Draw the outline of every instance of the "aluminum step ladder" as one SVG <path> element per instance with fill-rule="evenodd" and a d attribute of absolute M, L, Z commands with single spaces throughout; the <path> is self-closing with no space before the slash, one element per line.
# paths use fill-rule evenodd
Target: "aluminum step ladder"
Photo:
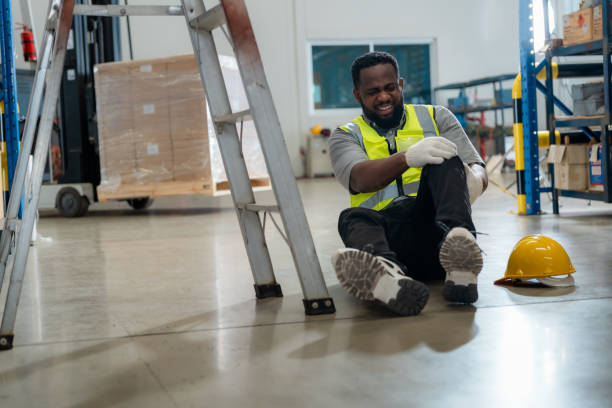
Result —
<path fill-rule="evenodd" d="M 40 191 L 63 69 L 65 53 L 73 14 L 101 16 L 160 15 L 185 16 L 209 106 L 253 276 L 256 298 L 281 297 L 283 292 L 275 277 L 265 238 L 261 215 L 264 223 L 268 213 L 279 212 L 283 223 L 285 234 L 281 232 L 291 251 L 302 289 L 305 312 L 309 315 L 335 313 L 334 303 L 327 290 L 289 158 L 288 153 L 245 5 L 243 0 L 223 0 L 215 7 L 206 10 L 202 0 L 182 0 L 182 6 L 123 6 L 113 5 L 99 6 L 75 5 L 75 0 L 51 0 L 44 35 L 42 53 L 37 69 L 24 130 L 24 138 L 17 165 L 3 233 L 0 242 L 0 293 L 6 269 L 11 273 L 0 329 L 0 350 L 12 348 L 16 316 Z M 250 119 L 254 121 L 270 177 L 277 204 L 270 206 L 256 204 L 243 155 L 237 124 Z M 222 30 L 234 51 L 250 107 L 250 111 L 232 112 L 212 33 L 214 29 Z M 30 187 L 25 189 L 28 157 L 32 146 L 41 104 L 42 110 L 38 127 Z M 32 191 L 24 200 L 23 220 L 17 219 L 23 191 Z"/>

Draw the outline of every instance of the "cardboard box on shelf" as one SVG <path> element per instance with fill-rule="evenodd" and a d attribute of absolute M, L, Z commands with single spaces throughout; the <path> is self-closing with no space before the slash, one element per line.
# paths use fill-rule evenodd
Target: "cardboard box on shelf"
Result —
<path fill-rule="evenodd" d="M 593 16 L 593 8 L 588 8 L 586 9 L 580 10 L 563 16 L 563 45 L 569 45 L 578 44 L 593 41 L 593 28 L 592 24 Z"/>
<path fill-rule="evenodd" d="M 592 39 L 593 41 L 602 39 L 603 35 L 602 16 L 602 4 L 592 8 L 593 21 L 592 19 L 593 30 L 593 34 Z M 612 22 L 612 16 L 611 19 Z M 611 4 L 612 6 L 612 1 Z"/>
<path fill-rule="evenodd" d="M 579 116 L 591 116 L 603 114 L 605 109 L 603 81 L 596 81 L 594 82 L 590 82 L 572 85 L 571 92 L 574 110 L 574 115 Z"/>
<path fill-rule="evenodd" d="M 594 81 L 590 82 L 576 84 L 571 85 L 571 96 L 574 101 L 579 100 L 585 100 L 594 97 L 598 99 L 603 99 L 604 91 L 604 85 L 603 81 Z"/>
<path fill-rule="evenodd" d="M 589 190 L 594 191 L 604 191 L 603 182 L 603 176 L 601 160 L 601 144 L 595 144 L 589 147 Z"/>
<path fill-rule="evenodd" d="M 579 116 L 590 116 L 603 115 L 605 112 L 605 102 L 603 98 L 590 98 L 586 100 L 580 100 L 574 101 L 573 105 L 574 109 L 574 115 Z"/>
<path fill-rule="evenodd" d="M 554 145 L 550 146 L 547 162 L 554 164 L 554 168 L 555 188 L 565 190 L 582 191 L 586 190 L 588 185 L 587 178 L 587 153 L 588 145 L 576 144 L 574 145 Z"/>

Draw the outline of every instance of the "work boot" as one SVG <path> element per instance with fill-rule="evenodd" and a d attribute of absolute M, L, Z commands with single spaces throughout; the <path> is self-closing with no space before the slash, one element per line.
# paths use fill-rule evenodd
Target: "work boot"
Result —
<path fill-rule="evenodd" d="M 332 255 L 332 263 L 340 283 L 348 292 L 359 299 L 370 301 L 378 300 L 394 312 L 404 316 L 418 315 L 424 307 L 429 297 L 429 290 L 426 285 L 405 275 L 399 265 L 382 256 L 376 256 L 368 251 L 349 248 L 342 248 Z"/>
<path fill-rule="evenodd" d="M 460 227 L 455 227 L 450 230 L 444 239 L 441 245 L 439 255 L 440 263 L 446 272 L 445 282 L 443 288 L 443 297 L 448 301 L 468 304 L 473 303 L 478 299 L 477 282 L 478 275 L 482 269 L 483 263 L 482 251 L 478 245 L 474 236 L 466 228 Z"/>

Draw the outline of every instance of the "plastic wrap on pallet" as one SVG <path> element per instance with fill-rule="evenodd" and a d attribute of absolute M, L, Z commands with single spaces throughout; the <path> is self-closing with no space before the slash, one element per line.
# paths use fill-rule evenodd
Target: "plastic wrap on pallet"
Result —
<path fill-rule="evenodd" d="M 205 96 L 194 56 L 189 55 L 162 59 L 103 64 L 96 66 L 95 73 L 101 170 L 101 183 L 98 191 L 100 195 L 124 193 L 127 198 L 133 190 L 136 196 L 147 190 L 142 187 L 161 183 L 167 192 L 181 193 L 180 189 L 173 188 L 171 184 L 200 186 L 202 192 L 215 192 L 215 183 L 226 181 L 206 103 Z M 253 169 L 252 178 L 268 177 L 254 127 L 245 123 L 244 152 L 249 169 Z M 226 79 L 231 78 L 227 86 L 230 91 L 238 86 L 230 81 L 236 80 L 241 87 L 240 79 L 229 72 Z M 232 66 L 229 56 L 224 65 Z M 190 187 L 185 193 L 196 192 Z"/>

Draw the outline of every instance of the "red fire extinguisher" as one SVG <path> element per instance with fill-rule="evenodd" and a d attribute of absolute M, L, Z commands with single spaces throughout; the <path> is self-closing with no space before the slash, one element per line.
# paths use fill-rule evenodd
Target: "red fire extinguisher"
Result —
<path fill-rule="evenodd" d="M 37 62 L 36 50 L 35 47 L 33 34 L 31 30 L 29 30 L 24 24 L 23 28 L 23 32 L 21 33 L 21 37 L 23 48 L 24 57 L 25 61 Z"/>

